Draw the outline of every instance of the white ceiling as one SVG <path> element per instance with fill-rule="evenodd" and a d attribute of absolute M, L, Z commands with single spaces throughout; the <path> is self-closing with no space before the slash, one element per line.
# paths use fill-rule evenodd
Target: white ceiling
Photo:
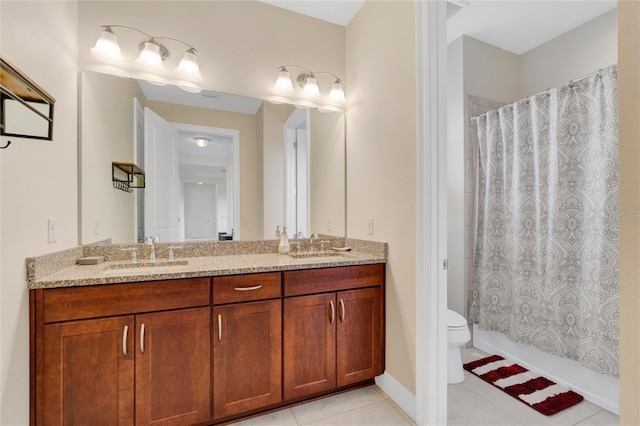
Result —
<path fill-rule="evenodd" d="M 465 7 L 447 21 L 447 42 L 451 42 L 464 34 L 516 54 L 522 54 L 594 18 L 615 8 L 616 0 L 594 0 L 590 1 L 580 0 L 504 0 L 500 1 L 484 0 L 468 0 L 469 6 Z"/>
<path fill-rule="evenodd" d="M 343 26 L 348 25 L 351 20 L 357 13 L 365 2 L 365 0 L 259 0 L 259 1 L 278 7 Z"/>

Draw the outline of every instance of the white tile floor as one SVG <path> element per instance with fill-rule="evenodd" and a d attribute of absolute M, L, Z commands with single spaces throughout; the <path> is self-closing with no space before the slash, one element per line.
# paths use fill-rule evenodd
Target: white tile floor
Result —
<path fill-rule="evenodd" d="M 534 410 L 472 374 L 465 371 L 465 382 L 448 386 L 448 425 L 529 425 L 533 426 L 544 425 L 566 426 L 591 425 L 613 426 L 619 424 L 619 417 L 587 401 L 583 401 L 576 405 L 551 416 L 545 416 Z M 489 355 L 475 348 L 470 348 L 462 351 L 463 362 L 467 362 L 482 358 Z"/>
<path fill-rule="evenodd" d="M 562 426 L 586 426 L 590 425 L 615 426 L 619 424 L 619 417 L 586 401 L 580 403 L 553 416 L 545 416 L 541 414 L 473 375 L 465 372 L 465 381 L 460 384 L 448 386 L 448 425 L 522 425 L 539 426 L 543 425 Z M 406 414 L 381 390 L 376 386 L 371 386 L 258 417 L 234 424 L 239 425 L 295 426 L 302 425 L 346 425 L 350 426 L 365 425 L 400 426 L 415 425 L 414 421 Z M 488 354 L 474 348 L 463 350 L 463 362 L 481 358 Z"/>

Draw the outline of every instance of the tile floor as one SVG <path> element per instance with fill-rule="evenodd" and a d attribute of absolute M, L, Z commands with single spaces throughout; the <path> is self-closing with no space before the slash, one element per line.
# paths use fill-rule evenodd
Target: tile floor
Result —
<path fill-rule="evenodd" d="M 460 384 L 448 386 L 448 425 L 524 425 L 587 426 L 591 425 L 610 426 L 617 426 L 619 421 L 617 416 L 586 401 L 580 403 L 551 417 L 544 416 L 473 375 L 465 372 L 465 381 Z M 237 426 L 254 425 L 279 426 L 318 425 L 333 425 L 350 426 L 367 425 L 398 426 L 415 425 L 414 421 L 405 413 L 376 385 L 349 392 L 236 423 Z M 467 362 L 488 355 L 475 348 L 463 349 L 463 361 Z"/>

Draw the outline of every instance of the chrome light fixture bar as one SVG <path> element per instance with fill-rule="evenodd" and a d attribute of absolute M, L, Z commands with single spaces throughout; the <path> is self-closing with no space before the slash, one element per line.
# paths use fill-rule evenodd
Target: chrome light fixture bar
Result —
<path fill-rule="evenodd" d="M 163 62 L 167 60 L 170 56 L 169 50 L 159 41 L 170 41 L 184 45 L 188 48 L 184 54 L 175 71 L 181 77 L 193 81 L 200 81 L 201 77 L 196 55 L 197 51 L 194 47 L 177 39 L 166 37 L 152 36 L 144 32 L 131 27 L 116 25 L 104 25 L 100 38 L 96 42 L 95 46 L 90 50 L 93 55 L 102 60 L 110 62 L 122 62 L 123 60 L 120 47 L 113 29 L 124 29 L 144 35 L 147 39 L 139 45 L 140 54 L 135 61 L 136 65 L 145 70 L 159 73 L 164 72 L 165 68 Z"/>
<path fill-rule="evenodd" d="M 288 96 L 295 93 L 294 85 L 287 68 L 297 68 L 305 71 L 294 79 L 302 90 L 303 101 L 298 103 L 305 106 L 314 106 L 314 103 L 309 101 L 316 101 L 322 97 L 316 76 L 324 75 L 329 76 L 335 79 L 329 94 L 329 99 L 333 105 L 343 105 L 346 101 L 341 79 L 332 73 L 321 71 L 312 71 L 304 67 L 296 65 L 282 65 L 279 70 L 278 77 L 275 84 L 275 88 L 277 93 L 284 96 Z"/>

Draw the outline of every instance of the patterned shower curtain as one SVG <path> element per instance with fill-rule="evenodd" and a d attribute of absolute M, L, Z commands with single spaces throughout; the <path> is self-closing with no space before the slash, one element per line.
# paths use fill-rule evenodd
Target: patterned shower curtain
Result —
<path fill-rule="evenodd" d="M 549 353 L 576 361 L 597 372 L 618 377 L 619 326 L 618 185 L 618 132 L 617 67 L 613 66 L 584 79 L 561 86 L 478 117 L 478 163 L 476 180 L 474 274 L 469 317 L 482 329 L 502 332 L 515 342 L 527 344 Z"/>

